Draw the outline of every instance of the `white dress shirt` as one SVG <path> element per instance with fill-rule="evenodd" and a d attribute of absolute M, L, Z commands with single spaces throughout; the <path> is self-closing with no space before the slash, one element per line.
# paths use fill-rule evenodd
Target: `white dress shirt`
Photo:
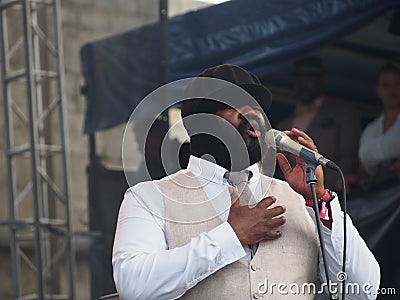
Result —
<path fill-rule="evenodd" d="M 359 151 L 359 157 L 367 172 L 371 175 L 373 175 L 380 171 L 378 167 L 384 169 L 391 166 L 393 159 L 400 159 L 400 116 L 398 116 L 396 121 L 384 134 L 383 129 L 383 114 L 382 114 L 367 126 L 361 135 Z M 385 164 L 389 164 L 386 167 Z"/>
<path fill-rule="evenodd" d="M 112 263 L 115 283 L 121 299 L 173 299 L 181 296 L 200 281 L 225 266 L 246 256 L 250 262 L 251 256 L 251 249 L 246 245 L 241 244 L 232 228 L 227 221 L 229 210 L 222 211 L 220 217 L 223 223 L 210 231 L 201 234 L 191 239 L 189 244 L 169 250 L 165 234 L 165 223 L 163 219 L 156 216 L 143 206 L 133 187 L 127 191 L 120 209 L 114 243 Z M 347 247 L 346 272 L 350 283 L 367 284 L 371 285 L 370 291 L 375 291 L 379 287 L 380 273 L 378 264 L 348 217 L 347 222 Z M 336 276 L 341 269 L 343 242 L 343 215 L 337 198 L 331 202 L 333 220 L 332 231 L 322 225 L 322 232 L 325 242 L 330 280 L 337 282 Z M 223 177 L 226 169 L 207 161 L 191 156 L 187 169 L 192 172 L 204 187 L 205 194 L 210 198 L 220 192 L 225 202 L 231 204 L 227 181 Z M 262 192 L 258 183 L 260 175 L 258 165 L 253 165 L 248 169 L 254 173 L 250 180 L 249 185 L 257 202 L 261 200 Z M 346 299 L 375 299 L 375 295 L 362 294 L 346 297 Z M 323 265 L 320 258 L 319 272 L 322 282 L 325 278 Z M 162 195 L 154 194 L 154 201 L 162 203 Z M 314 214 L 312 210 L 303 206 L 308 213 Z M 314 222 L 310 215 L 306 214 L 313 226 Z M 299 195 L 299 201 L 304 202 L 303 196 Z"/>

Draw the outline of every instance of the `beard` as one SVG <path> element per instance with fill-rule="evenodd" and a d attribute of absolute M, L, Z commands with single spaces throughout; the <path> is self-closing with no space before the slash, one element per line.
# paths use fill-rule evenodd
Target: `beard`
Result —
<path fill-rule="evenodd" d="M 265 136 L 265 132 L 264 130 L 260 130 L 261 134 L 261 136 L 257 138 L 256 137 L 252 137 L 247 134 L 248 126 L 248 122 L 246 121 L 242 121 L 239 125 L 237 129 L 245 142 L 248 153 L 250 165 L 252 165 L 258 162 L 260 162 L 262 157 L 261 152 L 261 146 L 260 141 L 263 141 Z"/>
<path fill-rule="evenodd" d="M 260 142 L 264 141 L 266 132 L 265 128 L 259 126 L 260 135 L 256 137 L 249 135 L 248 130 L 254 130 L 245 118 L 239 124 L 233 132 L 231 128 L 226 128 L 220 124 L 216 123 L 214 128 L 220 128 L 221 132 L 221 136 L 226 136 L 228 140 L 235 141 L 240 136 L 244 143 L 245 148 L 237 147 L 231 145 L 231 150 L 218 138 L 209 134 L 202 133 L 191 136 L 190 149 L 190 153 L 198 157 L 202 157 L 208 160 L 209 157 L 212 157 L 214 162 L 230 171 L 241 171 L 254 164 L 261 161 L 262 157 L 261 145 Z M 259 120 L 255 119 L 259 125 L 263 123 Z"/>

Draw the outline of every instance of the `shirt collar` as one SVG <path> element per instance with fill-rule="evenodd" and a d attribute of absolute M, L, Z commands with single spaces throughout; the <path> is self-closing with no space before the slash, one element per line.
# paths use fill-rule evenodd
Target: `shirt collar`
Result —
<path fill-rule="evenodd" d="M 383 112 L 379 115 L 378 119 L 379 125 L 379 133 L 382 134 L 383 134 L 383 128 L 384 130 L 383 124 L 384 118 L 384 114 Z M 400 126 L 400 115 L 397 115 L 397 118 L 395 123 L 394 123 L 392 127 L 396 124 L 399 124 Z M 390 128 L 389 129 L 390 131 Z"/>
<path fill-rule="evenodd" d="M 228 170 L 216 164 L 206 160 L 199 158 L 195 156 L 191 155 L 189 159 L 189 164 L 188 162 L 187 170 L 191 172 L 196 176 L 198 176 L 206 180 L 211 181 L 218 184 L 222 184 L 224 180 L 223 176 Z M 260 173 L 258 164 L 254 164 L 246 169 L 253 173 L 249 183 L 259 180 Z"/>
<path fill-rule="evenodd" d="M 256 163 L 247 168 L 247 170 L 251 171 L 253 175 L 252 176 L 249 181 L 250 184 L 259 180 L 260 176 L 260 168 L 258 164 Z"/>

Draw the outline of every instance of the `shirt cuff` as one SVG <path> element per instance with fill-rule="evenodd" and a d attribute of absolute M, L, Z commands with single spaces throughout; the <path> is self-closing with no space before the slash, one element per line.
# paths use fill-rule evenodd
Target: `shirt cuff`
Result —
<path fill-rule="evenodd" d="M 335 194 L 335 198 L 331 201 L 330 202 L 330 208 L 329 208 L 331 213 L 333 222 L 332 223 L 332 229 L 330 229 L 324 226 L 321 226 L 322 230 L 322 231 L 325 235 L 334 236 L 338 229 L 336 225 L 340 222 L 343 222 L 343 215 L 336 193 L 333 194 Z"/>
<path fill-rule="evenodd" d="M 225 263 L 228 264 L 232 263 L 240 259 L 246 255 L 246 253 L 234 231 L 228 222 L 225 222 L 208 232 L 208 234 L 218 245 L 220 247 L 222 256 Z"/>
<path fill-rule="evenodd" d="M 322 233 L 324 240 L 328 242 L 328 243 L 332 248 L 338 250 L 334 252 L 336 252 L 337 260 L 338 262 L 342 260 L 342 254 L 340 249 L 344 248 L 343 247 L 343 218 L 344 214 L 341 209 L 338 199 L 337 194 L 334 199 L 330 203 L 330 208 L 333 221 L 332 224 L 332 230 L 322 225 Z M 347 226 L 350 226 L 349 221 L 349 216 L 347 216 Z"/>

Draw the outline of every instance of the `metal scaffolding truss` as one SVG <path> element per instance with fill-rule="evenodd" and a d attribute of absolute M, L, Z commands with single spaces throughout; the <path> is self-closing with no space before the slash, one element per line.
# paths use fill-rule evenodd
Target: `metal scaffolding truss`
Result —
<path fill-rule="evenodd" d="M 9 218 L 0 224 L 9 227 L 14 299 L 75 299 L 74 274 L 75 265 L 70 216 L 68 153 L 66 138 L 63 89 L 63 59 L 60 24 L 60 4 L 58 0 L 0 0 L 0 25 L 1 83 L 4 114 L 5 140 L 7 160 L 9 195 Z M 26 283 L 36 282 L 32 287 Z"/>

